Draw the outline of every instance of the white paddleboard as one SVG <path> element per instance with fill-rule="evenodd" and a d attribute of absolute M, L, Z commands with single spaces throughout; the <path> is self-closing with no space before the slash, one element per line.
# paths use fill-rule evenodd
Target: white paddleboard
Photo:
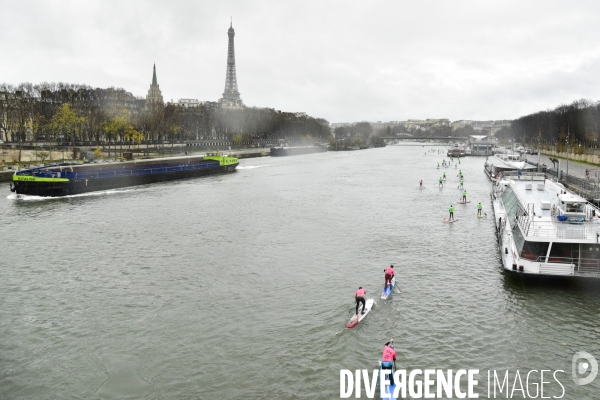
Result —
<path fill-rule="evenodd" d="M 366 299 L 365 303 L 365 311 L 363 315 L 362 312 L 362 303 L 359 307 L 359 314 L 354 314 L 349 321 L 346 326 L 348 328 L 352 328 L 354 327 L 363 320 L 370 311 L 371 310 L 374 303 L 374 301 L 371 297 L 370 299 Z"/>

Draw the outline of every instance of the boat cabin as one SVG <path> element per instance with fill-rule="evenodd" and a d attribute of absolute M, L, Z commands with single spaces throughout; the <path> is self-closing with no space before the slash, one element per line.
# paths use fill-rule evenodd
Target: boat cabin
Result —
<path fill-rule="evenodd" d="M 560 194 L 558 197 L 558 207 L 561 214 L 567 217 L 568 222 L 573 223 L 580 223 L 584 221 L 586 217 L 586 213 L 585 208 L 586 203 L 585 199 L 570 193 Z"/>

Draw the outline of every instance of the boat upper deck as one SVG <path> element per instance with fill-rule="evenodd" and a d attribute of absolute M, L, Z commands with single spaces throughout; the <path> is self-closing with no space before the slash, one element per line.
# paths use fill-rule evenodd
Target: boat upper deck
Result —
<path fill-rule="evenodd" d="M 486 161 L 487 165 L 497 168 L 505 170 L 534 170 L 538 168 L 536 166 L 520 160 L 517 155 L 505 155 L 501 154 L 493 157 L 489 157 Z"/>
<path fill-rule="evenodd" d="M 524 173 L 519 177 L 514 173 L 509 173 L 506 180 L 499 182 L 499 189 L 502 193 L 510 187 L 518 199 L 519 206 L 513 206 L 515 218 L 527 240 L 576 242 L 589 241 L 596 243 L 600 238 L 600 210 L 583 198 L 566 190 L 561 184 L 549 179 L 545 179 L 544 174 L 534 173 Z M 510 205 L 504 204 L 509 217 L 513 217 L 509 211 Z"/>

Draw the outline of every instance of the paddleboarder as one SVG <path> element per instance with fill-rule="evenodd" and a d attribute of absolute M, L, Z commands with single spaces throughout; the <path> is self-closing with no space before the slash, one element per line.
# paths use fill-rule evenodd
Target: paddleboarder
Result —
<path fill-rule="evenodd" d="M 452 204 L 449 209 L 449 221 L 455 220 L 454 219 L 453 215 L 454 209 L 453 205 Z"/>
<path fill-rule="evenodd" d="M 394 267 L 393 265 L 389 265 L 391 266 L 385 269 L 384 268 L 385 276 L 385 281 L 384 288 L 388 287 L 388 283 L 390 288 L 392 287 L 392 280 L 394 276 Z"/>
<path fill-rule="evenodd" d="M 467 193 L 465 189 L 463 192 L 463 194 L 462 201 L 466 203 L 467 199 L 466 198 Z"/>
<path fill-rule="evenodd" d="M 439 187 L 443 187 L 443 181 L 441 176 L 439 179 Z"/>
<path fill-rule="evenodd" d="M 477 210 L 477 216 L 481 216 L 482 211 L 482 207 L 481 203 L 478 203 L 477 208 L 478 212 Z"/>
<path fill-rule="evenodd" d="M 420 183 L 420 187 L 424 186 L 423 185 L 423 182 L 421 178 Z"/>
<path fill-rule="evenodd" d="M 355 312 L 358 316 L 358 312 L 359 306 L 362 302 L 362 310 L 361 314 L 365 314 L 365 309 L 366 305 L 364 296 L 366 295 L 366 290 L 362 288 L 362 286 L 358 288 L 358 289 L 355 293 L 356 308 L 356 312 Z"/>
<path fill-rule="evenodd" d="M 464 179 L 460 179 L 460 187 L 461 189 L 465 187 L 463 186 L 464 184 Z"/>
<path fill-rule="evenodd" d="M 393 366 L 392 362 L 396 360 L 396 353 L 394 349 L 394 344 L 393 346 L 394 339 L 390 339 L 384 346 L 383 350 L 381 366 L 382 371 L 385 370 L 390 370 L 391 372 Z M 394 385 L 393 376 L 390 372 L 389 376 L 390 380 L 390 384 L 393 386 Z"/>

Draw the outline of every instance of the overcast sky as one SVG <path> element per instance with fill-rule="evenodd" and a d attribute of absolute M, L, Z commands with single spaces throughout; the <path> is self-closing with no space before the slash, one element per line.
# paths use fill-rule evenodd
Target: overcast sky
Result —
<path fill-rule="evenodd" d="M 156 62 L 158 81 L 165 101 L 187 98 L 215 101 L 224 93 L 229 23 L 233 16 L 238 86 L 245 105 L 267 107 L 288 111 L 300 111 L 335 122 L 356 121 L 382 121 L 431 118 L 468 119 L 512 119 L 582 98 L 600 100 L 600 1 L 363 1 L 292 0 L 232 1 L 179 0 L 55 1 L 0 0 L 0 82 L 68 82 L 100 87 L 121 87 L 144 98 L 152 79 L 152 63 Z"/>

